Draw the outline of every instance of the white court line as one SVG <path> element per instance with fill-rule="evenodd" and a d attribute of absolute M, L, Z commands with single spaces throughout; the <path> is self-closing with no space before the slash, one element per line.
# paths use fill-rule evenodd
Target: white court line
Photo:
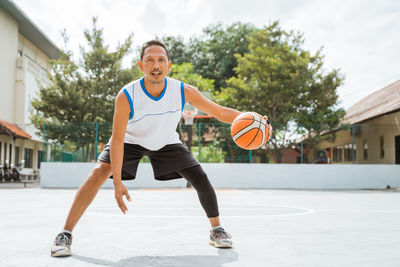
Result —
<path fill-rule="evenodd" d="M 246 207 L 244 208 L 253 207 L 261 207 L 282 208 L 302 209 L 306 208 L 290 206 L 283 205 L 261 204 L 256 203 L 254 204 L 246 204 L 231 202 L 218 202 L 219 207 L 220 206 L 236 206 L 233 208 L 242 207 Z M 180 202 L 171 202 L 153 203 L 147 204 L 149 203 L 145 203 L 135 202 L 133 199 L 132 202 L 126 202 L 133 206 L 147 206 L 154 207 L 162 209 L 163 208 L 162 206 L 178 205 L 185 206 Z M 90 206 L 90 208 L 94 208 L 103 209 L 118 207 L 115 201 L 115 205 L 108 205 Z M 189 204 L 185 205 L 188 206 L 192 208 L 194 204 Z"/>
<path fill-rule="evenodd" d="M 188 208 L 180 207 L 175 208 L 173 207 L 145 207 L 147 208 L 141 207 L 130 207 L 131 209 L 136 210 L 199 210 L 202 208 L 200 207 L 196 208 L 192 207 L 186 207 Z M 96 208 L 94 209 L 101 210 L 109 210 L 118 209 L 118 206 L 116 205 L 113 207 L 106 207 Z M 260 210 L 260 208 L 258 207 L 247 207 L 244 209 L 249 210 Z M 223 210 L 233 210 L 238 209 L 238 207 L 224 207 Z M 275 207 L 274 210 L 278 210 L 283 208 L 282 207 Z M 94 208 L 89 208 L 92 209 Z"/>
<path fill-rule="evenodd" d="M 309 208 L 289 206 L 270 206 L 272 207 L 289 208 L 294 209 L 303 210 L 303 212 L 285 214 L 265 215 L 223 215 L 224 218 L 249 218 L 247 217 L 256 218 L 261 218 L 282 217 L 297 216 L 306 215 L 310 214 L 315 213 L 315 210 Z M 119 214 L 115 214 L 96 212 L 92 212 L 88 211 L 86 214 L 105 216 L 129 217 L 140 218 L 202 218 L 206 215 L 199 216 L 201 215 L 141 215 Z M 193 208 L 191 209 L 195 210 L 199 209 Z M 152 210 L 157 210 L 157 208 L 156 208 Z M 158 209 L 161 210 L 162 208 Z"/>
<path fill-rule="evenodd" d="M 370 210 L 352 209 L 316 209 L 317 212 L 322 211 L 327 211 L 344 212 L 352 212 L 369 213 L 400 213 L 400 210 Z"/>

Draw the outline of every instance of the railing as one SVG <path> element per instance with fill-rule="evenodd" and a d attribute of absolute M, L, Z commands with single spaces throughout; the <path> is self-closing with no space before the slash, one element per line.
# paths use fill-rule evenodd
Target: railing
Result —
<path fill-rule="evenodd" d="M 329 131 L 323 131 L 318 136 L 305 130 L 305 127 L 288 128 L 284 131 L 276 127 L 271 141 L 267 145 L 256 150 L 247 150 L 239 148 L 233 141 L 230 134 L 230 125 L 210 120 L 208 121 L 195 121 L 191 131 L 182 121 L 178 126 L 177 131 L 180 135 L 182 142 L 191 149 L 192 153 L 200 162 L 216 163 L 308 163 L 329 164 L 333 163 L 362 164 L 393 164 L 400 159 L 400 143 L 396 145 L 396 136 L 400 136 L 400 129 L 396 125 L 386 124 L 375 125 L 369 124 L 346 125 Z M 87 123 L 71 123 L 64 125 L 44 124 L 42 129 L 43 143 L 43 161 L 72 162 L 94 162 L 110 138 L 112 130 L 112 123 L 85 122 Z M 192 134 L 191 139 L 188 134 Z M 144 161 L 149 161 L 145 157 Z"/>

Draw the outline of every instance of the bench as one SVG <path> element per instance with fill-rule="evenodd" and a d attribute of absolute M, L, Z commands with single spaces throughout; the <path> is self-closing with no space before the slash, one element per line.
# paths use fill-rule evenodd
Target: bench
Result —
<path fill-rule="evenodd" d="M 13 184 L 18 184 L 16 183 L 24 184 L 24 188 L 26 188 L 26 185 L 29 183 L 33 183 L 39 180 L 39 171 L 30 169 L 24 169 L 20 171 L 18 180 L 14 180 L 13 178 L 6 178 L 8 179 L 7 181 L 5 177 L 0 177 L 0 183 L 6 184 L 4 183 Z"/>
<path fill-rule="evenodd" d="M 19 172 L 20 177 L 21 181 L 32 181 L 32 182 L 39 179 L 39 171 L 34 170 L 30 169 L 24 169 Z"/>
<path fill-rule="evenodd" d="M 3 181 L 3 179 L 0 179 L 0 184 L 24 184 L 24 188 L 26 188 L 26 185 L 29 183 L 33 183 L 36 181 L 32 180 L 27 180 L 11 181 Z"/>

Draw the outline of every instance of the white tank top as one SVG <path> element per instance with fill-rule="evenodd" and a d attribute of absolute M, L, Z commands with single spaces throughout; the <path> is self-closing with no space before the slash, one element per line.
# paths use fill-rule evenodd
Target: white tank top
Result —
<path fill-rule="evenodd" d="M 184 83 L 174 79 L 165 77 L 165 86 L 159 97 L 153 97 L 146 89 L 144 83 L 144 78 L 132 82 L 120 90 L 124 92 L 129 102 L 130 108 L 129 119 L 124 140 L 124 143 L 137 144 L 150 150 L 158 150 L 168 144 L 181 143 L 178 132 L 176 132 L 177 126 L 181 118 L 183 109 L 185 104 L 184 87 Z"/>

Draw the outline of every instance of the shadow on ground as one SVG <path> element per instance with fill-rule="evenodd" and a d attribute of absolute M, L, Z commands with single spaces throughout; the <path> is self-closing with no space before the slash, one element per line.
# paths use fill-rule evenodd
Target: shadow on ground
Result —
<path fill-rule="evenodd" d="M 126 258 L 116 262 L 100 259 L 73 254 L 71 258 L 81 261 L 102 266 L 137 266 L 141 267 L 146 266 L 167 267 L 178 266 L 193 266 L 222 267 L 224 264 L 236 261 L 239 259 L 239 255 L 235 250 L 231 249 L 218 249 L 218 256 L 208 255 L 191 255 L 169 256 L 138 256 Z"/>
<path fill-rule="evenodd" d="M 126 258 L 116 262 L 100 259 L 78 255 L 75 254 L 71 257 L 77 260 L 85 262 L 102 266 L 155 266 L 159 267 L 176 266 L 197 266 L 218 267 L 222 266 L 227 263 L 237 261 L 239 257 L 238 253 L 232 249 L 218 249 L 218 256 L 208 255 L 191 255 L 169 256 L 138 256 Z"/>

